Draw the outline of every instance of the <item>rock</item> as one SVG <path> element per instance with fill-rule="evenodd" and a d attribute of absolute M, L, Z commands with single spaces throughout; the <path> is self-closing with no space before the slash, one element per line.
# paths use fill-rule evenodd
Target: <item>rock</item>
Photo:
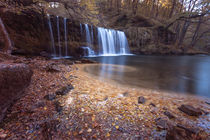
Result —
<path fill-rule="evenodd" d="M 210 102 L 206 102 L 208 101 L 204 102 L 209 105 L 210 105 Z"/>
<path fill-rule="evenodd" d="M 129 93 L 128 92 L 124 92 L 123 95 L 124 97 L 128 97 L 129 95 Z"/>
<path fill-rule="evenodd" d="M 158 128 L 161 129 L 165 130 L 169 128 L 169 126 L 168 121 L 162 118 L 157 118 L 155 121 Z"/>
<path fill-rule="evenodd" d="M 151 106 L 155 107 L 157 106 L 153 103 L 150 103 Z"/>
<path fill-rule="evenodd" d="M 193 106 L 189 105 L 181 105 L 178 109 L 183 112 L 190 116 L 198 116 L 202 115 L 202 110 L 198 108 L 194 108 Z"/>
<path fill-rule="evenodd" d="M 1 122 L 3 118 L 5 114 L 5 113 L 10 106 L 10 105 L 14 103 L 14 101 L 18 99 L 22 96 L 24 95 L 24 89 L 28 86 L 29 86 L 31 79 L 33 73 L 29 66 L 28 66 L 24 64 L 4 63 L 6 64 L 0 64 L 0 105 L 0 120 Z"/>
<path fill-rule="evenodd" d="M 178 124 L 179 125 L 175 126 L 168 130 L 167 134 L 166 135 L 166 140 L 185 140 L 194 139 L 192 140 L 197 139 L 195 140 L 200 139 L 202 138 L 199 135 L 199 131 L 195 129 L 191 128 L 189 128 L 185 126 Z"/>
<path fill-rule="evenodd" d="M 165 115 L 170 119 L 174 119 L 175 117 L 173 114 L 167 111 L 165 111 L 164 114 Z"/>
<path fill-rule="evenodd" d="M 54 104 L 55 106 L 55 110 L 60 113 L 62 112 L 63 108 L 60 103 L 61 102 L 56 101 Z"/>
<path fill-rule="evenodd" d="M 96 63 L 96 62 L 92 60 L 86 59 L 82 58 L 84 59 L 79 60 L 82 62 L 80 63 L 87 64 L 92 63 Z"/>
<path fill-rule="evenodd" d="M 55 94 L 58 95 L 65 95 L 70 91 L 75 88 L 71 85 L 66 85 L 68 86 L 65 86 L 57 90 Z"/>
<path fill-rule="evenodd" d="M 81 64 L 81 61 L 75 61 L 75 64 Z"/>
<path fill-rule="evenodd" d="M 44 99 L 51 101 L 55 99 L 56 98 L 56 94 L 49 94 L 45 96 L 44 95 Z"/>
<path fill-rule="evenodd" d="M 40 51 L 40 56 L 46 57 L 47 58 L 51 58 L 51 55 L 48 53 L 44 51 L 42 51 L 41 53 Z"/>
<path fill-rule="evenodd" d="M 53 63 L 51 64 L 50 64 L 45 67 L 46 71 L 51 72 L 60 72 L 61 71 L 60 67 Z"/>
<path fill-rule="evenodd" d="M 141 97 L 138 97 L 138 102 L 139 104 L 143 104 L 147 101 L 146 100 L 143 96 L 139 96 Z"/>

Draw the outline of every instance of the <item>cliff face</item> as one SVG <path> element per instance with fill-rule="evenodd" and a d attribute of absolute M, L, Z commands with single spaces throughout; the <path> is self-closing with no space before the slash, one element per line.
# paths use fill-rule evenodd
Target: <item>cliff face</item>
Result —
<path fill-rule="evenodd" d="M 40 53 L 44 51 L 50 54 L 51 52 L 51 42 L 49 26 L 48 24 L 49 22 L 47 15 L 45 12 L 41 13 L 38 11 L 34 9 L 29 9 L 25 10 L 20 13 L 14 12 L 15 11 L 5 10 L 1 9 L 0 16 L 10 37 L 12 43 L 13 49 L 12 53 L 14 54 L 29 55 L 40 55 Z M 76 52 L 75 48 L 79 47 L 82 44 L 80 40 L 81 35 L 80 34 L 80 29 L 79 22 L 68 19 L 67 20 L 67 35 L 69 50 L 67 51 L 73 55 L 77 55 Z M 57 37 L 58 39 L 57 28 L 57 18 L 54 16 L 50 16 L 50 20 L 52 25 L 53 34 L 54 38 L 56 51 L 59 49 L 58 44 Z M 61 40 L 61 49 L 63 54 L 65 44 L 64 33 L 64 18 L 60 17 L 59 18 L 59 24 Z M 0 48 L 5 48 L 6 44 L 4 38 L 1 38 Z M 4 35 L 0 31 L 1 36 Z"/>
<path fill-rule="evenodd" d="M 40 53 L 44 51 L 51 55 L 52 51 L 52 42 L 50 36 L 50 32 L 48 23 L 49 21 L 47 15 L 49 13 L 51 14 L 50 19 L 52 26 L 55 47 L 57 54 L 60 48 L 59 48 L 57 28 L 57 19 L 56 15 L 60 15 L 59 20 L 60 37 L 61 43 L 61 48 L 62 54 L 65 54 L 65 44 L 64 17 L 67 17 L 67 36 L 68 54 L 72 56 L 80 56 L 84 54 L 80 47 L 83 46 L 87 46 L 84 28 L 83 25 L 83 31 L 80 30 L 80 24 L 85 22 L 90 24 L 94 24 L 93 28 L 94 32 L 94 47 L 96 51 L 98 47 L 97 44 L 97 30 L 96 26 L 116 29 L 124 31 L 128 39 L 129 45 L 132 53 L 139 54 L 180 54 L 184 53 L 182 49 L 174 47 L 174 38 L 175 34 L 169 30 L 164 30 L 164 25 L 157 21 L 152 20 L 145 17 L 141 15 L 136 15 L 134 16 L 128 12 L 123 14 L 123 12 L 119 13 L 115 11 L 102 11 L 98 12 L 98 21 L 94 22 L 96 18 L 89 16 L 80 17 L 79 14 L 84 13 L 80 6 L 77 10 L 69 8 L 68 6 L 63 5 L 61 10 L 58 8 L 54 10 L 47 10 L 35 8 L 23 8 L 19 11 L 2 6 L 0 8 L 0 16 L 10 37 L 13 48 L 12 54 L 35 55 L 40 55 Z M 4 38 L 0 38 L 0 48 L 5 48 L 5 43 Z M 86 11 L 86 15 L 88 15 L 89 11 Z M 0 33 L 2 37 L 2 32 L 0 32 Z"/>

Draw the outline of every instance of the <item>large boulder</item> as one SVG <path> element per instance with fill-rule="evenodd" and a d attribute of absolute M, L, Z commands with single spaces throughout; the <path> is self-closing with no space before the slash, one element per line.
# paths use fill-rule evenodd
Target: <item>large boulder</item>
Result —
<path fill-rule="evenodd" d="M 15 100 L 19 99 L 20 97 L 24 95 L 24 89 L 28 86 L 29 86 L 31 79 L 33 73 L 29 66 L 28 66 L 24 64 L 4 63 L 0 63 L 0 121 L 2 121 L 8 108 L 9 107 L 13 104 Z"/>

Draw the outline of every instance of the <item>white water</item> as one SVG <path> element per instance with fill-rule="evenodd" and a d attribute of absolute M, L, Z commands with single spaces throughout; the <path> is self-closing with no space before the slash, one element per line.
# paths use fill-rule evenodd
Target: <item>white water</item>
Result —
<path fill-rule="evenodd" d="M 91 24 L 91 43 L 94 44 L 94 35 L 93 30 L 93 26 Z"/>
<path fill-rule="evenodd" d="M 92 42 L 91 44 L 91 38 L 88 24 L 85 24 L 86 38 L 86 40 L 89 46 L 91 46 Z"/>
<path fill-rule="evenodd" d="M 51 51 L 53 54 L 53 56 L 56 56 L 56 51 L 55 47 L 54 38 L 52 27 L 51 20 L 50 21 L 50 16 L 48 13 L 47 17 L 48 15 L 48 23 L 50 32 L 51 44 Z"/>
<path fill-rule="evenodd" d="M 7 46 L 8 44 L 7 48 L 8 47 L 7 53 L 11 53 L 12 48 L 12 44 L 8 33 L 4 25 L 2 20 L 1 19 L 0 17 L 0 25 L 6 38 L 7 44 L 8 42 Z"/>
<path fill-rule="evenodd" d="M 80 25 L 81 37 L 83 36 L 83 26 L 80 22 Z"/>
<path fill-rule="evenodd" d="M 67 58 L 68 54 L 68 50 L 67 37 L 67 27 L 66 23 L 67 19 L 65 17 L 64 19 L 64 27 L 65 41 L 65 55 Z"/>
<path fill-rule="evenodd" d="M 81 47 L 84 49 L 85 55 L 86 56 L 90 57 L 91 56 L 95 56 L 95 52 L 89 47 Z"/>
<path fill-rule="evenodd" d="M 126 55 L 130 53 L 128 42 L 124 32 L 111 29 L 107 29 L 99 27 L 98 28 L 98 44 L 100 48 L 99 49 L 99 55 L 109 56 L 112 55 Z"/>
<path fill-rule="evenodd" d="M 59 21 L 59 17 L 57 15 L 57 33 L 58 39 L 59 53 L 59 57 L 61 57 L 62 56 L 61 51 L 61 45 L 60 38 L 60 34 Z"/>

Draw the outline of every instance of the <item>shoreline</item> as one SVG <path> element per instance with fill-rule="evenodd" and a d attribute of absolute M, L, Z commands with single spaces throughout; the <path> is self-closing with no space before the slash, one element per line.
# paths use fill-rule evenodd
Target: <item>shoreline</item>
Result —
<path fill-rule="evenodd" d="M 166 94 L 158 91 L 143 89 L 142 90 L 119 86 L 111 82 L 101 81 L 85 72 L 81 69 L 89 64 L 79 64 L 83 61 L 79 61 L 63 60 L 46 60 L 42 58 L 35 58 L 19 62 L 28 63 L 34 72 L 30 86 L 25 91 L 27 94 L 19 100 L 12 106 L 0 128 L 0 136 L 4 135 L 6 139 L 18 139 L 22 138 L 29 139 L 76 139 L 124 139 L 128 138 L 133 139 L 145 139 L 166 138 L 178 125 L 182 125 L 182 131 L 198 129 L 195 135 L 204 138 L 208 138 L 210 131 L 210 116 L 204 114 L 198 117 L 192 117 L 182 112 L 177 108 L 184 104 L 188 104 L 197 108 L 201 108 L 206 112 L 210 112 L 210 106 L 204 102 L 207 100 L 194 97 Z M 59 72 L 52 72 L 46 71 L 46 65 L 53 65 L 59 68 Z M 168 117 L 164 112 L 170 112 L 175 118 Z M 143 97 L 144 101 L 139 104 L 139 97 Z"/>

